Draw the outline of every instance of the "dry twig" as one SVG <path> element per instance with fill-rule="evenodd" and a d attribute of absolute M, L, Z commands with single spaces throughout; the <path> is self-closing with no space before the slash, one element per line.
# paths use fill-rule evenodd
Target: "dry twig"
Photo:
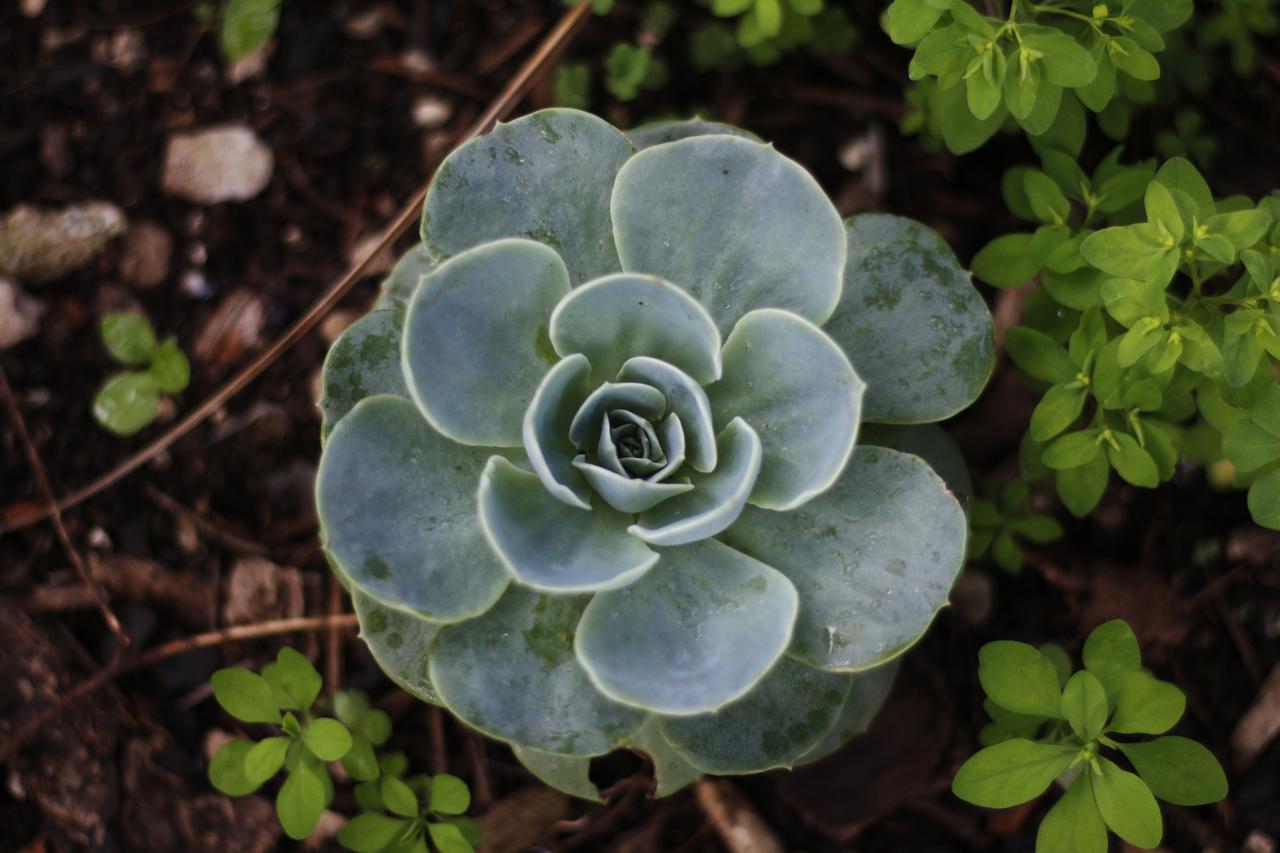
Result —
<path fill-rule="evenodd" d="M 110 631 L 116 636 L 122 647 L 127 647 L 130 641 L 110 607 L 106 594 L 92 577 L 66 529 L 59 506 L 55 503 L 45 467 L 29 434 L 19 405 L 9 384 L 4 370 L 0 366 L 0 397 L 12 420 L 27 457 L 41 498 L 48 504 L 56 535 L 74 569 L 87 589 L 91 591 L 94 603 Z"/>
<path fill-rule="evenodd" d="M 356 614 L 346 614 L 336 617 L 328 616 L 284 619 L 249 625 L 236 626 L 177 639 L 128 658 L 119 656 L 94 675 L 60 696 L 58 702 L 48 707 L 16 728 L 0 748 L 0 763 L 6 763 L 20 747 L 72 704 L 79 701 L 123 674 L 148 667 L 167 659 L 198 649 L 222 645 L 230 642 L 293 633 L 332 629 L 349 629 L 357 626 Z"/>
<path fill-rule="evenodd" d="M 730 853 L 783 853 L 784 848 L 776 836 L 763 820 L 729 782 L 704 777 L 695 783 L 695 794 L 699 804 Z"/>

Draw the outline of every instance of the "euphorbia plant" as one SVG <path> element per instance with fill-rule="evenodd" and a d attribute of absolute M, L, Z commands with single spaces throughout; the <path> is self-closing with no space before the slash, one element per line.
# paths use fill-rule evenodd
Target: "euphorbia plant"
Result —
<path fill-rule="evenodd" d="M 974 400 L 994 365 L 990 315 L 944 241 L 920 224 L 883 214 L 841 219 L 812 176 L 771 147 L 720 125 L 669 123 L 626 134 L 583 112 L 553 109 L 524 117 L 460 148 L 441 166 L 425 202 L 421 243 L 393 271 L 382 303 L 336 342 L 325 370 L 325 445 L 317 482 L 318 507 L 329 561 L 351 592 L 366 642 L 391 678 L 486 734 L 508 742 L 535 773 L 568 791 L 596 797 L 587 775 L 588 758 L 628 745 L 653 757 L 661 795 L 701 774 L 754 773 L 824 756 L 866 725 L 891 683 L 893 659 L 919 638 L 945 600 L 964 555 L 966 523 L 960 505 L 924 459 L 886 447 L 856 446 L 860 423 L 924 424 L 950 416 Z"/>

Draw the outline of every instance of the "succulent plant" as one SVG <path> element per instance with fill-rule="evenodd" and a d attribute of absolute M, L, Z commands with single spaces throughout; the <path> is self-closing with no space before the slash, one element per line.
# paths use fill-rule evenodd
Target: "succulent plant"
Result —
<path fill-rule="evenodd" d="M 442 165 L 425 200 L 421 242 L 395 267 L 377 307 L 338 339 L 326 361 L 322 407 L 325 441 L 316 487 L 325 553 L 352 595 L 365 641 L 387 674 L 414 695 L 447 708 L 469 726 L 508 743 L 532 772 L 575 795 L 598 796 L 586 773 L 590 757 L 628 746 L 652 757 L 662 795 L 705 773 L 743 774 L 815 760 L 865 728 L 890 688 L 896 658 L 920 637 L 946 599 L 965 552 L 966 524 L 961 504 L 923 458 L 887 447 L 856 444 L 861 422 L 876 422 L 880 444 L 932 448 L 940 468 L 957 469 L 955 451 L 933 425 L 970 404 L 990 377 L 994 356 L 990 316 L 966 273 L 940 237 L 915 222 L 882 214 L 842 219 L 811 175 L 771 147 L 721 124 L 667 124 L 626 134 L 584 112 L 551 109 L 519 119 L 459 148 Z"/>

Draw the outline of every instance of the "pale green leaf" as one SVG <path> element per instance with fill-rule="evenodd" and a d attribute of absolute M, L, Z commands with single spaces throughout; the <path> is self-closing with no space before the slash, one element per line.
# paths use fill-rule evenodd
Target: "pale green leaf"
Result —
<path fill-rule="evenodd" d="M 598 688 L 615 700 L 666 714 L 692 714 L 717 710 L 751 691 L 780 656 L 789 642 L 799 602 L 794 586 L 776 570 L 713 539 L 664 551 L 656 567 L 630 586 L 597 594 L 586 608 L 576 637 L 576 654 Z"/>
<path fill-rule="evenodd" d="M 596 755 L 611 751 L 639 728 L 645 716 L 637 710 L 620 705 L 600 694 L 574 652 L 574 636 L 588 596 L 546 596 L 513 586 L 497 604 L 483 616 L 444 628 L 430 649 L 430 679 L 445 705 L 467 724 L 490 736 L 544 751 L 569 755 Z M 595 602 L 626 590 L 597 594 Z M 637 583 L 644 583 L 658 568 L 654 569 Z"/>
<path fill-rule="evenodd" d="M 593 384 L 615 379 L 626 360 L 642 356 L 661 359 L 704 384 L 716 381 L 721 375 L 720 337 L 714 322 L 701 305 L 679 287 L 652 276 L 623 273 L 596 279 L 575 289 L 557 305 L 551 317 L 550 338 L 557 352 L 563 357 L 579 352 L 591 362 Z"/>
<path fill-rule="evenodd" d="M 539 243 L 522 239 L 504 239 L 478 246 L 443 263 L 424 278 L 408 306 L 403 332 L 402 359 L 409 392 L 431 425 L 444 436 L 467 445 L 513 447 L 522 444 L 522 420 L 541 378 L 557 360 L 546 336 L 552 310 L 569 291 L 569 274 L 557 253 Z"/>
<path fill-rule="evenodd" d="M 597 787 L 589 778 L 590 758 L 554 754 L 527 748 L 514 743 L 512 749 L 516 758 L 527 770 L 544 783 L 565 793 L 594 802 L 604 801 Z"/>
<path fill-rule="evenodd" d="M 852 676 L 820 671 L 791 658 L 783 658 L 749 694 L 711 714 L 663 718 L 662 730 L 668 742 L 686 761 L 705 772 L 715 774 L 748 774 L 775 768 L 789 768 L 819 743 L 838 721 L 853 682 Z"/>
<path fill-rule="evenodd" d="M 476 491 L 479 475 L 492 451 L 455 444 L 435 433 L 410 401 L 393 396 L 375 396 L 362 401 L 334 429 L 323 451 L 315 485 L 323 544 L 339 573 L 362 591 L 391 607 L 417 612 L 441 622 L 476 616 L 494 604 L 510 578 L 498 558 L 490 552 L 478 517 Z M 467 572 L 456 571 L 459 565 L 467 565 Z"/>
<path fill-rule="evenodd" d="M 796 510 L 784 513 L 749 508 L 719 539 L 779 570 L 794 583 L 802 602 L 791 648 L 792 654 L 813 665 L 842 672 L 867 669 L 901 654 L 921 637 L 946 599 L 964 560 L 965 519 L 961 507 L 934 472 L 920 458 L 880 447 L 859 447 L 835 488 Z"/>
<path fill-rule="evenodd" d="M 439 168 L 433 180 L 424 205 L 421 234 L 429 250 L 438 258 L 448 258 L 481 244 L 511 236 L 537 240 L 555 249 L 568 268 L 570 279 L 575 285 L 620 269 L 610 221 L 610 202 L 616 174 L 632 154 L 632 145 L 622 133 L 597 117 L 576 110 L 550 109 L 526 115 L 456 149 Z"/>
<path fill-rule="evenodd" d="M 322 417 L 321 435 L 326 439 L 340 419 L 365 397 L 381 394 L 409 397 L 402 367 L 400 349 L 403 326 L 403 312 L 387 309 L 373 311 L 353 323 L 334 343 L 326 356 L 322 372 L 322 387 L 319 405 Z"/>
<path fill-rule="evenodd" d="M 709 310 L 722 334 L 728 332 L 743 315 L 758 308 L 783 308 L 820 324 L 832 314 L 839 299 L 846 251 L 843 226 L 833 206 L 810 174 L 771 147 L 735 136 L 700 136 L 641 150 L 621 169 L 613 190 L 611 210 L 619 255 L 624 271 L 657 275 L 686 289 Z"/>
<path fill-rule="evenodd" d="M 718 464 L 711 474 L 692 476 L 693 490 L 665 501 L 642 514 L 638 522 L 627 529 L 631 536 L 657 546 L 672 546 L 686 544 L 716 535 L 733 524 L 742 512 L 760 469 L 762 458 L 761 443 L 754 430 L 741 418 L 734 418 L 717 439 Z"/>
<path fill-rule="evenodd" d="M 882 214 L 865 214 L 847 219 L 848 261 L 844 271 L 844 289 L 840 304 L 825 330 L 845 351 L 867 387 L 862 418 L 883 423 L 917 423 L 943 420 L 969 406 L 982 391 L 993 371 L 995 352 L 990 311 L 949 247 L 935 231 L 909 219 Z"/>
<path fill-rule="evenodd" d="M 631 518 L 603 505 L 587 511 L 568 506 L 548 493 L 536 475 L 522 470 L 498 455 L 490 459 L 479 480 L 479 517 L 490 545 L 516 580 L 531 588 L 560 593 L 594 591 L 628 584 L 652 567 L 660 557 L 626 531 Z"/>
<path fill-rule="evenodd" d="M 795 314 L 775 309 L 761 309 L 746 315 L 738 322 L 724 344 L 724 377 L 707 390 L 716 422 L 728 423 L 733 417 L 742 417 L 757 433 L 762 444 L 763 462 L 749 501 L 754 506 L 783 510 L 793 509 L 829 488 L 839 476 L 853 450 L 865 386 L 838 345 L 820 329 Z"/>

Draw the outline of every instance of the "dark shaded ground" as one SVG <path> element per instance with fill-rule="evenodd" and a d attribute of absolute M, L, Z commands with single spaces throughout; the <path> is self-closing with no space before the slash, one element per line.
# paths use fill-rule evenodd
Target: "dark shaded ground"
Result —
<path fill-rule="evenodd" d="M 120 441 L 94 426 L 88 404 L 110 367 L 96 337 L 96 319 L 107 306 L 136 305 L 188 349 L 207 338 L 177 409 L 187 411 L 302 312 L 343 269 L 356 242 L 380 229 L 426 177 L 429 160 L 488 103 L 561 7 L 557 2 L 393 2 L 372 35 L 351 28 L 374 4 L 289 2 L 266 73 L 234 85 L 188 9 L 165 3 L 72 1 L 27 19 L 9 2 L 0 11 L 0 213 L 21 202 L 48 206 L 101 197 L 169 231 L 175 254 L 164 283 L 146 290 L 121 283 L 118 244 L 87 270 L 27 290 L 49 308 L 40 334 L 0 356 L 58 494 L 90 480 L 161 429 Z M 1280 538 L 1251 527 L 1242 494 L 1213 492 L 1200 471 L 1187 470 L 1157 493 L 1114 488 L 1092 520 L 1070 523 L 1063 543 L 1035 554 L 1017 578 L 978 564 L 965 584 L 965 604 L 947 610 L 907 663 L 875 731 L 813 769 L 734 782 L 791 850 L 1030 851 L 1045 803 L 993 816 L 954 800 L 946 788 L 983 722 L 974 668 L 978 646 L 994 638 L 1060 642 L 1075 653 L 1088 629 L 1115 616 L 1132 621 L 1152 667 L 1187 690 L 1190 711 L 1178 731 L 1206 742 L 1230 768 L 1232 797 L 1217 807 L 1165 810 L 1170 850 L 1238 850 L 1252 831 L 1280 838 L 1280 748 L 1274 743 L 1246 771 L 1233 763 L 1230 735 L 1280 655 Z M 67 515 L 72 540 L 113 591 L 112 604 L 138 648 L 226 623 L 329 612 L 332 583 L 316 546 L 310 489 L 319 442 L 313 386 L 327 343 L 313 333 L 221 412 L 143 470 Z M 203 774 L 209 731 L 230 725 L 208 699 L 207 677 L 224 663 L 260 664 L 281 642 L 271 640 L 194 653 L 127 677 L 67 712 L 11 761 L 0 798 L 0 849 L 252 850 L 273 848 L 278 830 L 266 799 L 231 802 L 209 790 Z M 863 42 L 852 59 L 823 62 L 798 57 L 784 67 L 697 79 L 685 65 L 682 27 L 668 39 L 676 83 L 629 106 L 596 104 L 621 127 L 651 116 L 694 111 L 748 126 L 812 169 L 846 213 L 875 208 L 915 216 L 943 232 L 963 258 L 1010 224 L 997 190 L 1002 168 L 1032 156 L 1015 136 L 960 161 L 897 136 L 906 55 L 877 35 L 874 2 L 856 2 Z M 432 769 L 447 768 L 470 780 L 491 826 L 524 831 L 524 842 L 555 850 L 723 850 L 691 791 L 650 802 L 637 760 L 614 758 L 599 769 L 618 785 L 607 808 L 566 801 L 539 791 L 503 748 L 483 742 L 391 688 L 355 639 L 343 638 L 335 658 L 319 636 L 292 639 L 350 685 L 367 688 L 397 721 L 398 744 Z M 0 713 L 0 734 L 111 658 L 114 640 L 79 589 L 48 523 L 0 538 Z M 160 158 L 170 131 L 229 121 L 248 123 L 272 147 L 277 163 L 268 190 L 247 203 L 197 206 L 161 193 Z M 1211 174 L 1218 191 L 1261 194 L 1280 184 L 1275 154 L 1280 66 L 1272 54 L 1254 80 L 1221 85 L 1200 103 L 1222 151 Z M 1033 399 L 1003 365 L 982 402 L 952 425 L 978 477 L 1010 475 Z M 0 422 L 0 518 L 40 499 L 11 423 Z M 591 22 L 569 55 L 597 62 L 615 40 L 633 35 L 636 13 Z M 870 167 L 851 173 L 837 155 L 855 139 L 877 139 Z M 109 62 L 110 44 L 125 30 L 143 37 L 137 65 Z M 442 127 L 422 128 L 411 117 L 425 95 L 448 107 Z M 1170 120 L 1158 108 L 1136 125 L 1131 155 L 1149 155 L 1150 126 Z M 347 318 L 371 302 L 373 277 L 344 303 Z M 216 335 L 209 326 L 230 313 L 242 320 Z M 549 105 L 545 82 L 524 106 Z"/>

